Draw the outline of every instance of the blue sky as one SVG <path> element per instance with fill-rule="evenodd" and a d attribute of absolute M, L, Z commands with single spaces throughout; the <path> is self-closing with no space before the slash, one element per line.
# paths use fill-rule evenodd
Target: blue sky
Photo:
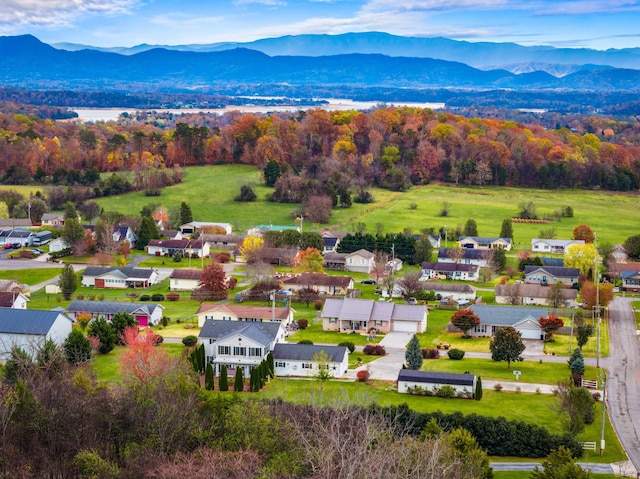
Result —
<path fill-rule="evenodd" d="M 466 41 L 514 42 L 524 45 L 548 45 L 558 47 L 585 47 L 598 49 L 640 47 L 640 1 L 608 0 L 567 1 L 531 0 L 272 0 L 0 0 L 0 35 L 33 34 L 46 43 L 69 42 L 100 46 L 131 46 L 143 43 L 173 45 L 193 43 L 240 42 L 285 35 L 379 31 L 408 36 L 441 36 Z"/>

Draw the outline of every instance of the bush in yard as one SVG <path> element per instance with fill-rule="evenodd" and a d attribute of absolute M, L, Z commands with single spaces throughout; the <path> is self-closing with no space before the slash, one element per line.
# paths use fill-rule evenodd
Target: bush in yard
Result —
<path fill-rule="evenodd" d="M 198 340 L 198 337 L 194 335 L 189 335 L 185 337 L 182 340 L 183 345 L 187 347 L 191 347 L 196 345 Z"/>
<path fill-rule="evenodd" d="M 422 355 L 424 359 L 438 359 L 440 356 L 439 350 L 434 348 L 423 348 L 422 351 Z"/>
<path fill-rule="evenodd" d="M 338 344 L 338 346 L 340 346 L 347 347 L 350 353 L 353 353 L 355 350 L 355 345 L 353 342 L 347 341 L 345 341 Z"/>
<path fill-rule="evenodd" d="M 500 383 L 498 383 L 494 385 L 494 389 L 497 393 L 498 392 L 502 391 L 503 387 Z"/>
<path fill-rule="evenodd" d="M 314 307 L 316 311 L 318 311 L 322 309 L 323 305 L 324 304 L 322 300 L 317 300 L 315 301 L 314 302 Z"/>
<path fill-rule="evenodd" d="M 385 346 L 379 345 L 367 344 L 363 349 L 363 353 L 366 355 L 382 356 L 386 355 L 386 351 L 384 347 Z"/>
<path fill-rule="evenodd" d="M 82 294 L 77 294 L 76 297 L 77 300 L 84 300 L 84 295 Z"/>
<path fill-rule="evenodd" d="M 454 398 L 456 395 L 456 391 L 454 387 L 450 385 L 444 385 L 436 391 L 436 397 L 450 398 Z"/>
<path fill-rule="evenodd" d="M 140 296 L 139 301 L 143 301 L 144 302 L 149 301 L 151 300 L 151 296 L 145 294 Z"/>
<path fill-rule="evenodd" d="M 449 358 L 453 360 L 460 360 L 464 358 L 465 353 L 463 350 L 457 349 L 453 348 L 455 349 L 449 349 L 447 353 Z"/>
<path fill-rule="evenodd" d="M 298 328 L 302 330 L 307 329 L 308 325 L 308 319 L 300 318 L 302 319 L 298 319 L 297 322 Z"/>
<path fill-rule="evenodd" d="M 169 293 L 166 295 L 166 299 L 169 301 L 174 302 L 179 300 L 180 298 L 180 294 L 176 293 Z"/>
<path fill-rule="evenodd" d="M 156 293 L 151 296 L 151 300 L 154 301 L 164 301 L 165 297 L 163 294 Z"/>
<path fill-rule="evenodd" d="M 366 382 L 369 380 L 370 374 L 368 370 L 364 370 L 364 369 L 357 372 L 357 378 L 359 382 Z"/>
<path fill-rule="evenodd" d="M 305 340 L 299 340 L 297 344 L 313 345 L 313 341 L 307 339 Z"/>

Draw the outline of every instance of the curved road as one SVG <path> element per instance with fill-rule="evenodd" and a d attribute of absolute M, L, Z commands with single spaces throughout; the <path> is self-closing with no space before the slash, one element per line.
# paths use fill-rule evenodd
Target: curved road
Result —
<path fill-rule="evenodd" d="M 610 419 L 625 450 L 636 471 L 640 471 L 640 343 L 637 336 L 635 319 L 630 303 L 632 299 L 617 297 L 608 307 L 609 315 L 610 353 L 609 357 L 604 359 L 604 364 L 608 371 L 606 388 Z"/>

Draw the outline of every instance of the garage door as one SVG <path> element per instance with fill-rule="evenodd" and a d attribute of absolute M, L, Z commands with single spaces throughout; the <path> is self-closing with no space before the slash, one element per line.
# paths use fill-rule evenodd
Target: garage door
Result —
<path fill-rule="evenodd" d="M 394 324 L 393 330 L 399 332 L 411 332 L 415 333 L 417 331 L 417 327 L 416 322 L 404 321 L 397 321 L 397 320 L 393 322 L 393 326 Z"/>
<path fill-rule="evenodd" d="M 536 329 L 526 329 L 522 328 L 524 329 L 518 329 L 518 330 L 521 334 L 522 339 L 540 339 L 541 334 L 540 330 Z"/>

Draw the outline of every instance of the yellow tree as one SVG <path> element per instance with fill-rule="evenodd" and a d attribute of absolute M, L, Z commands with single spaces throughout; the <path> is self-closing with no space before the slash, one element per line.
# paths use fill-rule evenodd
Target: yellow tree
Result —
<path fill-rule="evenodd" d="M 320 273 L 324 273 L 323 263 L 324 261 L 321 252 L 317 249 L 310 247 L 298 253 L 295 260 L 295 264 L 298 271 L 303 272 Z"/>
<path fill-rule="evenodd" d="M 264 240 L 260 237 L 253 235 L 251 235 L 246 237 L 240 245 L 239 250 L 243 258 L 249 263 L 254 263 L 258 261 L 261 251 L 264 245 Z"/>
<path fill-rule="evenodd" d="M 594 268 L 595 265 L 599 263 L 600 258 L 597 250 L 593 243 L 585 243 L 584 245 L 576 244 L 569 246 L 564 256 L 564 267 L 578 268 L 581 274 L 586 275 L 590 269 Z"/>

